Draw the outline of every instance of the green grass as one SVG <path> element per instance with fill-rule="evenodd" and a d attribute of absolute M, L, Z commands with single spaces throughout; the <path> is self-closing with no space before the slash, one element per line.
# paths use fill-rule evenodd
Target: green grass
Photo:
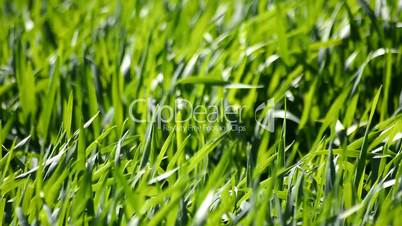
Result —
<path fill-rule="evenodd" d="M 0 225 L 306 225 L 402 225 L 402 70 L 402 9 L 399 1 L 381 0 L 327 0 L 277 1 L 263 0 L 181 1 L 177 0 L 153 1 L 108 1 L 52 0 L 46 1 L 0 0 L 0 168 Z M 190 117 L 186 103 L 203 107 L 213 106 L 217 111 L 212 122 L 205 113 Z M 167 107 L 176 108 L 172 120 L 160 122 L 170 116 Z M 234 118 L 237 122 L 229 122 L 225 111 L 229 107 Z M 146 101 L 132 105 L 136 99 Z M 132 118 L 148 120 L 138 123 Z"/>

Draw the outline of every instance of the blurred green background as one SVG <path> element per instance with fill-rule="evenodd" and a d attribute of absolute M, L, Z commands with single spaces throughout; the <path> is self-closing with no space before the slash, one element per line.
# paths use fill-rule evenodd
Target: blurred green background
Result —
<path fill-rule="evenodd" d="M 238 225 L 401 225 L 399 217 L 402 212 L 401 160 L 402 60 L 402 6 L 400 1 L 382 0 L 334 1 L 330 0 L 274 1 L 140 1 L 0 0 L 0 7 L 0 169 L 0 222 L 6 225 L 128 225 L 214 225 L 219 224 Z M 145 119 L 148 109 L 147 103 L 130 108 L 132 101 L 146 98 L 152 106 L 161 105 L 174 107 L 179 97 L 197 105 L 244 106 L 247 110 L 241 117 L 245 131 L 221 130 L 162 130 L 154 118 L 146 123 L 135 123 L 129 115 Z M 256 121 L 254 110 L 269 99 L 275 100 L 275 130 L 271 132 L 260 128 Z M 184 122 L 172 121 L 166 124 L 171 128 L 184 128 L 204 126 L 195 119 Z M 228 126 L 228 121 L 219 121 L 209 126 Z M 189 113 L 183 110 L 174 116 L 179 119 Z"/>

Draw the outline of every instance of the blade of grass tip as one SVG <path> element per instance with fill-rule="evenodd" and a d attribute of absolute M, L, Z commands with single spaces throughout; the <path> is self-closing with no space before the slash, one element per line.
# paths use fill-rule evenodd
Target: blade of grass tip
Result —
<path fill-rule="evenodd" d="M 29 226 L 28 220 L 27 219 L 21 207 L 17 207 L 16 212 L 17 218 L 18 216 L 19 224 L 22 226 Z"/>
<path fill-rule="evenodd" d="M 83 126 L 82 124 L 84 120 L 83 118 L 83 116 L 84 118 L 82 109 L 83 105 L 83 97 L 82 90 L 78 88 L 73 92 L 73 96 L 75 93 L 74 100 L 74 108 L 75 110 L 73 112 L 74 127 L 79 129 L 75 130 L 77 131 L 74 131 L 73 137 L 78 137 L 79 135 L 79 133 Z"/>
<path fill-rule="evenodd" d="M 0 193 L 0 225 L 2 225 L 2 223 L 3 223 L 5 219 L 4 218 L 5 210 L 6 200 Z"/>
<path fill-rule="evenodd" d="M 376 50 L 369 53 L 366 59 L 360 66 L 356 73 L 353 75 L 352 80 L 355 79 L 351 93 L 352 95 L 356 93 L 358 85 L 359 85 L 363 76 L 363 74 L 364 70 L 369 63 L 375 59 L 379 57 L 383 56 L 387 53 L 398 54 L 399 52 L 398 50 L 392 49 L 388 49 L 380 48 Z"/>
<path fill-rule="evenodd" d="M 188 225 L 188 215 L 187 204 L 184 197 L 183 196 L 180 200 L 179 213 L 178 211 L 177 217 L 175 223 L 175 225 L 180 226 Z"/>
<path fill-rule="evenodd" d="M 286 122 L 287 102 L 285 97 L 284 100 L 284 107 L 285 111 L 282 128 L 281 135 L 281 139 L 278 146 L 278 151 L 277 168 L 279 169 L 283 169 L 285 166 L 285 156 L 286 138 Z M 278 189 L 282 190 L 283 184 L 283 178 L 282 175 L 279 179 L 278 177 Z"/>
<path fill-rule="evenodd" d="M 42 152 L 40 155 L 38 163 L 38 167 L 36 173 L 34 182 L 35 190 L 38 191 L 42 191 L 43 185 L 43 181 L 42 179 L 44 174 L 45 162 L 45 154 Z M 38 200 L 42 200 L 42 198 L 40 192 L 36 192 L 35 194 L 35 198 Z M 34 202 L 35 208 L 40 209 L 41 207 L 41 202 Z"/>
<path fill-rule="evenodd" d="M 223 154 L 223 155 L 217 166 L 213 169 L 211 173 L 209 173 L 208 180 L 206 185 L 203 189 L 203 191 L 200 191 L 197 200 L 196 205 L 202 201 L 207 195 L 211 190 L 215 190 L 219 184 L 223 184 L 225 183 L 224 179 L 225 179 L 224 175 L 226 175 L 226 172 L 230 162 L 231 153 L 232 152 L 228 151 Z M 233 149 L 233 144 L 232 147 Z"/>
<path fill-rule="evenodd" d="M 297 169 L 295 168 L 291 170 L 288 177 L 288 179 L 287 190 L 285 187 L 285 191 L 287 192 L 286 196 L 284 212 L 284 216 L 286 219 L 290 219 L 294 216 L 292 216 L 294 207 L 296 200 L 297 202 L 295 194 L 298 191 L 295 188 L 296 185 L 294 181 L 296 180 L 296 181 L 301 177 L 297 177 L 294 175 L 297 175 Z"/>
<path fill-rule="evenodd" d="M 280 226 L 284 226 L 286 225 L 285 223 L 285 219 L 284 219 L 282 207 L 281 202 L 278 197 L 276 193 L 274 196 L 274 205 L 276 206 L 277 214 L 277 224 L 282 225 Z"/>
<path fill-rule="evenodd" d="M 24 118 L 23 116 L 23 121 L 27 120 L 29 114 L 33 114 L 36 110 L 35 85 L 35 81 L 33 73 L 31 68 L 28 64 L 24 47 L 21 39 L 23 38 L 19 35 L 17 42 L 14 49 L 14 69 L 16 76 L 17 81 L 18 91 L 20 102 L 23 112 Z"/>
<path fill-rule="evenodd" d="M 204 146 L 198 151 L 196 153 L 188 162 L 188 172 L 192 171 L 208 154 L 210 152 L 217 146 L 218 146 L 220 142 L 230 131 L 226 131 L 220 135 L 214 140 L 208 144 Z"/>
<path fill-rule="evenodd" d="M 175 180 L 175 183 L 171 184 L 173 185 L 166 188 L 166 189 L 159 192 L 148 202 L 145 202 L 141 207 L 141 212 L 145 212 L 150 209 L 165 201 L 167 199 L 165 198 L 173 197 L 173 195 L 178 191 L 186 190 L 185 189 L 187 185 L 192 179 L 186 176 L 185 176 Z"/>
<path fill-rule="evenodd" d="M 337 218 L 340 220 L 346 219 L 348 217 L 357 212 L 363 207 L 365 206 L 361 203 L 358 204 L 340 213 Z"/>
<path fill-rule="evenodd" d="M 275 17 L 275 21 L 277 25 L 275 30 L 278 36 L 277 37 L 279 44 L 278 50 L 281 56 L 285 63 L 287 63 L 289 59 L 289 55 L 288 40 L 286 33 L 287 26 L 286 21 L 285 14 L 283 11 L 281 3 L 283 2 L 279 1 L 275 1 L 276 13 Z"/>
<path fill-rule="evenodd" d="M 79 177 L 78 184 L 78 190 L 73 202 L 74 209 L 73 210 L 72 216 L 75 221 L 78 221 L 80 216 L 86 212 L 89 216 L 93 215 L 93 205 L 89 205 L 92 201 L 92 191 L 91 182 L 92 180 L 90 175 L 85 169 L 84 172 L 80 178 Z"/>
<path fill-rule="evenodd" d="M 139 82 L 138 80 L 137 84 L 135 88 L 136 92 L 136 97 L 139 97 L 140 89 L 141 91 L 141 86 L 143 86 L 144 77 L 147 61 L 148 61 L 149 51 L 151 44 L 153 34 L 152 29 L 147 38 L 147 42 L 146 42 L 144 50 L 142 52 L 140 60 L 140 66 L 137 72 L 138 74 Z"/>
<path fill-rule="evenodd" d="M 177 83 L 178 84 L 183 84 L 181 85 L 190 84 L 196 84 L 213 85 L 222 86 L 230 84 L 229 82 L 224 80 L 220 78 L 209 77 L 203 76 L 190 76 L 192 77 L 187 77 L 179 80 Z"/>
<path fill-rule="evenodd" d="M 44 167 L 47 167 L 51 165 L 56 164 L 60 161 L 61 158 L 65 153 L 66 152 L 64 148 L 58 153 L 58 154 L 46 160 L 42 164 L 38 164 L 38 166 L 34 167 L 27 172 L 21 174 L 17 176 L 16 175 L 16 179 L 20 179 L 26 177 L 31 174 L 35 172 Z"/>
<path fill-rule="evenodd" d="M 155 110 L 152 116 L 151 123 L 150 121 L 146 130 L 145 138 L 142 149 L 143 151 L 143 155 L 141 161 L 140 167 L 141 169 L 145 167 L 148 162 L 151 152 L 151 144 L 153 136 L 154 124 L 156 120 L 156 117 L 159 111 L 159 106 L 158 104 L 155 108 Z"/>
<path fill-rule="evenodd" d="M 157 176 L 158 177 L 155 177 L 148 181 L 148 185 L 154 184 L 159 182 L 162 181 L 163 181 L 173 175 L 178 169 L 179 168 L 175 168 L 175 169 L 168 171 L 162 174 Z"/>
<path fill-rule="evenodd" d="M 122 166 L 119 166 L 114 169 L 113 173 L 115 177 L 117 186 L 124 191 L 125 197 L 126 197 L 125 204 L 126 207 L 130 213 L 137 213 L 138 215 L 142 214 L 140 210 L 140 205 L 143 201 L 140 195 L 135 194 L 131 187 L 129 183 L 122 173 L 120 167 Z"/>
<path fill-rule="evenodd" d="M 69 95 L 68 101 L 67 104 L 65 104 L 63 115 L 63 125 L 68 137 L 70 138 L 71 136 L 71 128 L 73 109 L 73 100 L 74 102 L 73 96 L 73 92 L 71 91 Z"/>
<path fill-rule="evenodd" d="M 44 211 L 46 216 L 47 222 L 51 225 L 55 225 L 56 223 L 56 219 L 52 213 L 52 211 L 50 207 L 48 205 L 44 204 L 43 209 L 43 213 Z M 42 214 L 43 218 L 45 217 Z"/>
<path fill-rule="evenodd" d="M 87 129 L 95 120 L 98 116 L 100 112 L 99 111 L 95 114 L 93 115 L 95 116 L 93 116 L 86 122 L 85 123 L 83 126 L 84 129 Z"/>
<path fill-rule="evenodd" d="M 172 196 L 169 202 L 162 207 L 152 218 L 146 225 L 152 226 L 159 225 L 159 222 L 162 221 L 165 216 L 173 209 L 174 209 L 175 205 L 179 202 L 182 195 L 182 191 L 179 190 L 172 194 Z"/>
<path fill-rule="evenodd" d="M 69 172 L 68 170 L 64 170 L 61 174 L 53 175 L 53 177 L 56 177 L 52 184 L 49 184 L 49 188 L 44 190 L 48 191 L 48 194 L 45 194 L 45 197 L 48 204 L 53 206 L 59 194 L 60 189 L 63 185 L 65 181 L 65 179 L 69 176 Z M 61 168 L 64 166 L 60 165 L 60 169 Z"/>
<path fill-rule="evenodd" d="M 122 137 L 118 142 L 116 146 L 115 153 L 114 161 L 117 166 L 120 162 L 120 156 L 122 144 L 123 144 L 125 139 L 128 134 L 128 131 L 126 131 Z"/>
<path fill-rule="evenodd" d="M 269 205 L 269 201 L 265 201 L 259 206 L 257 210 L 256 217 L 255 221 L 256 225 L 273 225 L 272 221 L 271 220 Z M 271 197 L 267 196 L 267 192 L 266 191 L 262 200 L 269 200 L 270 198 Z"/>
<path fill-rule="evenodd" d="M 120 99 L 122 95 L 121 96 L 120 87 L 120 80 L 118 75 L 113 75 L 112 82 L 112 99 L 114 111 L 114 117 L 115 123 L 117 127 L 116 129 L 117 133 L 117 136 L 120 137 L 122 133 L 123 127 L 123 108 L 121 99 Z"/>
<path fill-rule="evenodd" d="M 362 176 L 365 172 L 365 165 L 367 157 L 368 145 L 367 139 L 369 132 L 370 127 L 374 114 L 380 94 L 381 94 L 382 86 L 377 90 L 377 92 L 372 104 L 370 112 L 369 119 L 365 132 L 363 140 L 361 147 L 359 156 L 357 160 L 357 167 L 355 173 L 354 182 L 355 188 L 359 190 L 358 191 L 357 193 L 358 197 L 361 197 L 361 190 L 363 185 L 361 182 Z"/>
<path fill-rule="evenodd" d="M 85 162 L 86 164 L 86 156 L 85 149 L 86 151 L 85 144 L 85 132 L 83 127 L 82 126 L 79 132 L 78 140 L 77 157 L 77 173 L 83 171 L 87 170 L 86 169 Z"/>
<path fill-rule="evenodd" d="M 168 170 L 168 171 L 173 169 L 175 165 L 179 165 L 181 164 L 177 162 L 179 161 L 180 157 L 184 156 L 185 147 L 191 136 L 191 134 L 190 134 L 185 138 L 183 139 L 179 147 L 178 145 L 177 148 L 176 152 L 170 159 L 169 157 L 169 162 L 166 169 Z"/>
<path fill-rule="evenodd" d="M 361 6 L 364 12 L 367 14 L 371 21 L 375 29 L 380 37 L 381 40 L 384 44 L 384 37 L 383 33 L 378 25 L 377 20 L 377 18 L 375 14 L 371 8 L 370 7 L 368 3 L 364 0 L 358 0 L 358 2 Z"/>
<path fill-rule="evenodd" d="M 184 137 L 183 132 L 185 129 L 183 124 L 182 115 L 182 111 L 178 111 L 177 116 L 176 115 L 177 120 L 175 120 L 176 126 L 175 124 L 176 131 L 175 129 L 176 135 L 176 140 L 177 150 L 180 150 L 181 146 L 182 148 L 183 140 L 184 140 L 183 137 Z M 183 151 L 183 154 L 179 156 L 178 161 L 179 165 L 182 161 L 184 161 L 185 154 Z M 183 149 L 184 151 L 184 146 Z"/>
<path fill-rule="evenodd" d="M 337 120 L 339 113 L 339 112 L 343 106 L 348 93 L 348 89 L 345 89 L 336 99 L 328 111 L 322 123 L 322 125 L 314 142 L 312 150 L 315 150 L 322 138 L 326 129 L 331 125 L 331 123 Z"/>
<path fill-rule="evenodd" d="M 60 76 L 59 69 L 60 59 L 55 59 L 51 64 L 52 69 L 51 71 L 49 88 L 48 88 L 46 96 L 44 102 L 47 104 L 45 104 L 40 116 L 39 122 L 39 126 L 38 130 L 45 142 L 48 137 L 49 129 L 49 125 L 52 114 L 52 110 L 54 110 L 54 102 L 56 98 L 56 94 L 58 91 L 59 81 L 60 83 L 59 76 Z"/>
<path fill-rule="evenodd" d="M 383 121 L 388 115 L 388 106 L 389 100 L 388 102 L 389 96 L 392 71 L 392 56 L 390 51 L 388 51 L 386 61 L 384 88 L 384 97 L 382 103 L 381 110 L 380 121 Z"/>
<path fill-rule="evenodd" d="M 251 148 L 248 148 L 247 146 L 247 153 L 248 151 L 247 158 L 247 163 L 246 167 L 247 173 L 247 185 L 250 187 L 256 188 L 257 187 L 257 183 L 254 177 L 253 177 L 257 163 L 258 151 L 258 147 L 260 146 L 261 142 L 259 137 L 253 137 L 252 140 L 252 144 Z"/>
<path fill-rule="evenodd" d="M 168 149 L 173 139 L 174 133 L 174 129 L 173 129 L 168 136 L 165 141 L 157 157 L 155 162 L 153 176 L 157 172 L 157 168 L 161 166 L 160 165 L 166 152 Z"/>
<path fill-rule="evenodd" d="M 348 2 L 345 1 L 343 4 L 346 10 L 346 11 L 351 33 L 351 36 L 353 40 L 358 40 L 360 36 L 359 32 L 359 28 L 355 21 L 354 16 L 352 12 L 351 8 L 348 3 Z"/>
<path fill-rule="evenodd" d="M 359 98 L 359 94 L 357 93 L 352 99 L 349 103 L 347 108 L 346 111 L 344 118 L 343 123 L 345 127 L 346 128 L 350 128 L 353 122 L 355 113 L 356 111 L 357 105 Z"/>
<path fill-rule="evenodd" d="M 394 186 L 392 189 L 392 196 L 394 197 L 398 197 L 396 196 L 401 195 L 397 193 L 401 191 L 399 190 L 402 189 L 402 161 L 400 161 L 399 160 L 398 169 L 396 175 L 396 183 L 394 183 L 398 186 Z M 400 151 L 402 150 L 401 148 Z M 398 159 L 400 160 L 400 158 Z"/>
<path fill-rule="evenodd" d="M 15 145 L 14 149 L 17 149 L 23 146 L 24 145 L 30 140 L 31 136 L 29 134 L 29 136 L 25 138 Z"/>
<path fill-rule="evenodd" d="M 310 110 L 312 105 L 313 99 L 317 84 L 318 79 L 316 78 L 310 88 L 308 92 L 304 97 L 304 106 L 301 118 L 299 125 L 299 130 L 303 128 L 307 122 L 309 118 L 310 114 Z"/>
<path fill-rule="evenodd" d="M 209 77 L 203 76 L 190 76 L 192 77 L 187 77 L 182 79 L 177 82 L 177 84 L 188 85 L 192 85 L 201 84 L 213 86 L 222 86 L 226 89 L 256 89 L 265 87 L 262 85 L 253 85 L 238 83 L 231 83 L 220 78 Z"/>
<path fill-rule="evenodd" d="M 225 89 L 259 89 L 265 87 L 262 85 L 252 85 L 237 83 L 231 83 L 224 86 Z"/>
<path fill-rule="evenodd" d="M 5 167 L 2 169 L 4 170 L 3 173 L 3 178 L 7 178 L 6 177 L 11 160 L 14 158 L 14 152 L 15 140 L 14 140 L 12 145 L 7 154 L 4 158 L 8 157 L 7 158 L 6 160 Z"/>
<path fill-rule="evenodd" d="M 11 129 L 12 129 L 15 122 L 18 116 L 14 115 L 7 120 L 0 131 L 2 140 L 0 140 L 0 143 L 4 144 L 4 142 L 7 137 L 10 133 Z"/>
<path fill-rule="evenodd" d="M 209 209 L 213 201 L 214 196 L 214 192 L 212 191 L 210 191 L 198 209 L 195 215 L 194 220 L 192 225 L 197 226 L 205 225 L 203 224 L 205 223 L 209 210 Z"/>
<path fill-rule="evenodd" d="M 298 176 L 296 182 L 295 186 L 293 187 L 292 192 L 293 199 L 295 203 L 295 206 L 297 206 L 297 204 L 301 204 L 302 201 L 305 196 L 304 191 L 304 174 L 305 173 L 301 172 L 301 176 Z M 296 226 L 297 222 L 296 220 L 297 218 L 298 212 L 297 208 L 294 208 L 293 213 L 293 217 L 294 221 L 293 226 Z"/>
<path fill-rule="evenodd" d="M 15 83 L 11 83 L 9 84 L 2 84 L 2 86 L 0 86 L 0 97 L 1 97 L 11 90 L 16 84 Z M 0 71 L 1 73 L 1 69 Z"/>
<path fill-rule="evenodd" d="M 326 174 L 325 189 L 326 194 L 327 194 L 334 188 L 336 184 L 335 179 L 336 175 L 335 166 L 333 160 L 332 140 L 331 140 L 329 144 L 328 152 L 328 158 L 326 170 Z"/>
<path fill-rule="evenodd" d="M 99 108 L 97 99 L 95 85 L 94 76 L 95 76 L 91 71 L 89 66 L 85 66 L 85 70 L 86 74 L 85 78 L 86 78 L 87 91 L 89 106 L 89 115 L 93 115 L 97 114 Z M 95 136 L 98 136 L 100 131 L 99 119 L 94 119 L 93 125 L 93 129 Z"/>

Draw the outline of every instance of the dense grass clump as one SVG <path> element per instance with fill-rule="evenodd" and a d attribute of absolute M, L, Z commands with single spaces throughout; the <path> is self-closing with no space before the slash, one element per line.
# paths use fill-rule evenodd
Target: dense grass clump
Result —
<path fill-rule="evenodd" d="M 402 68 L 402 6 L 400 1 L 382 0 L 304 0 L 300 1 L 242 0 L 157 0 L 117 1 L 47 0 L 0 0 L 0 179 L 0 225 L 311 225 L 402 225 Z"/>

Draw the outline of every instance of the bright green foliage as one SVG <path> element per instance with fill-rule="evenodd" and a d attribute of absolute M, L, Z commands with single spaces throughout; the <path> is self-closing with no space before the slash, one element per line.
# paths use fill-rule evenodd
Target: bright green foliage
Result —
<path fill-rule="evenodd" d="M 247 0 L 138 0 L 94 1 L 72 0 L 0 0 L 0 178 L 0 225 L 282 225 L 402 225 L 402 74 L 402 5 L 398 0 Z M 205 121 L 206 116 L 198 115 L 186 121 L 189 112 L 176 106 L 183 99 L 194 105 L 207 106 L 214 104 L 222 111 L 227 105 L 244 107 L 242 114 L 238 114 L 243 130 L 234 130 L 226 120 Z M 263 128 L 255 121 L 264 118 L 253 111 L 270 99 L 275 101 L 273 132 Z M 177 109 L 173 120 L 162 124 L 158 117 L 166 105 Z M 130 115 L 148 121 L 136 123 Z M 222 120 L 225 116 L 220 110 L 216 118 Z M 269 110 L 267 106 L 259 110 L 265 114 Z M 136 100 L 144 100 L 139 104 L 131 104 Z"/>

